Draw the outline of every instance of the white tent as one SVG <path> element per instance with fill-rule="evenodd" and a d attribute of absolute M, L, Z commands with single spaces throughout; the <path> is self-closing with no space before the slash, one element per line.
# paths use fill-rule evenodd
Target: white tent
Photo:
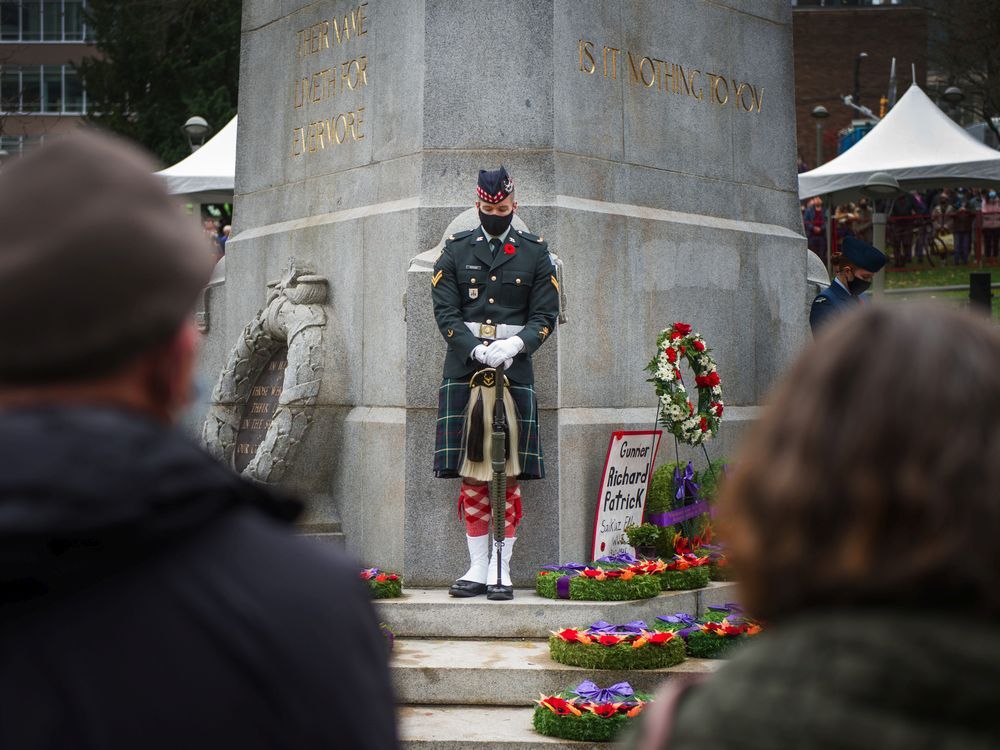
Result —
<path fill-rule="evenodd" d="M 880 122 L 855 145 L 843 154 L 817 168 L 799 175 L 799 195 L 802 199 L 814 196 L 831 196 L 834 205 L 858 196 L 867 179 L 875 172 L 887 172 L 895 177 L 903 189 L 908 190 L 936 187 L 1000 185 L 1000 153 L 976 140 L 937 107 L 917 85 L 913 84 L 907 92 Z"/>
<path fill-rule="evenodd" d="M 237 132 L 237 119 L 235 116 L 227 125 L 195 152 L 176 164 L 157 173 L 166 179 L 169 193 L 184 196 L 197 203 L 229 203 L 233 201 Z"/>

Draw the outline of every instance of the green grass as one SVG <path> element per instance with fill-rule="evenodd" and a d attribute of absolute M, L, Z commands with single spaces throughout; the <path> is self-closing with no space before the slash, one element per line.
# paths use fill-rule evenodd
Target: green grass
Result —
<path fill-rule="evenodd" d="M 1000 283 L 1000 267 L 994 266 L 986 266 L 980 269 L 974 265 L 954 266 L 941 266 L 939 259 L 934 259 L 938 266 L 931 268 L 923 264 L 911 262 L 905 269 L 899 270 L 893 269 L 891 263 L 887 266 L 886 279 L 886 289 L 906 289 L 924 287 L 958 285 L 969 286 L 969 273 L 986 272 L 991 273 L 993 283 Z"/>

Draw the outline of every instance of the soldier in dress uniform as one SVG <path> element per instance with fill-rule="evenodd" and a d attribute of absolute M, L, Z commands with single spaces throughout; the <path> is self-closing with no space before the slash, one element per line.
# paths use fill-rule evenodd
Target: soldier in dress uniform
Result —
<path fill-rule="evenodd" d="M 470 597 L 486 593 L 489 599 L 513 599 L 510 560 L 521 515 L 521 490 L 518 480 L 542 479 L 544 474 L 531 356 L 553 333 L 559 310 L 559 284 L 546 242 L 541 237 L 512 228 L 511 223 L 516 207 L 513 182 L 504 168 L 479 173 L 476 205 L 482 225 L 474 230 L 459 232 L 449 237 L 432 273 L 432 297 L 436 322 L 448 346 L 439 399 L 434 464 L 436 478 L 462 478 L 458 509 L 466 524 L 470 567 L 448 590 L 453 597 Z M 473 428 L 470 379 L 478 370 L 503 364 L 516 414 L 509 414 L 512 459 L 519 472 L 508 478 L 502 562 L 491 556 L 490 529 L 492 517 L 486 475 L 489 459 L 474 465 L 466 454 L 466 441 Z M 496 586 L 498 563 L 502 585 Z"/>
<path fill-rule="evenodd" d="M 839 271 L 828 288 L 823 291 L 814 299 L 810 313 L 810 324 L 814 334 L 826 323 L 841 313 L 851 309 L 861 303 L 861 295 L 870 287 L 873 276 L 886 264 L 886 256 L 875 247 L 855 237 L 848 236 L 843 239 Z"/>

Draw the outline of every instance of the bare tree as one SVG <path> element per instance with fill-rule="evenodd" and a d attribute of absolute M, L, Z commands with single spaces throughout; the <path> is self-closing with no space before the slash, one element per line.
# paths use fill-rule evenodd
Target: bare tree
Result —
<path fill-rule="evenodd" d="M 960 110 L 976 119 L 982 119 L 1000 142 L 1000 129 L 994 119 L 1000 116 L 1000 12 L 1000 3 L 995 0 L 927 0 L 924 4 L 927 9 L 931 39 L 928 52 L 931 69 L 938 73 L 942 90 L 948 86 L 956 86 L 963 90 L 964 99 L 958 106 Z"/>

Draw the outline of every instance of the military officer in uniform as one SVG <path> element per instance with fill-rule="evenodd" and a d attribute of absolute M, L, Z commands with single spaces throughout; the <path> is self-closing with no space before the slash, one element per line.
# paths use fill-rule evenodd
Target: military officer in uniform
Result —
<path fill-rule="evenodd" d="M 503 167 L 479 173 L 476 205 L 482 226 L 450 236 L 432 271 L 432 297 L 436 321 L 447 346 L 439 403 L 434 462 L 436 478 L 462 478 L 458 510 L 465 521 L 470 567 L 448 590 L 453 597 L 469 597 L 484 594 L 491 600 L 513 599 L 510 560 L 521 515 L 521 480 L 542 479 L 544 474 L 531 356 L 553 333 L 559 312 L 558 278 L 543 237 L 513 229 L 511 223 L 516 207 L 513 181 Z M 468 466 L 465 454 L 471 376 L 481 369 L 502 364 L 509 382 L 509 392 L 517 411 L 511 435 L 516 437 L 520 474 L 508 478 L 505 519 L 506 523 L 502 560 L 497 561 L 489 536 L 492 517 L 487 482 L 460 473 Z M 496 585 L 498 564 L 502 585 Z"/>
<path fill-rule="evenodd" d="M 861 295 L 870 287 L 873 276 L 886 264 L 886 256 L 875 247 L 855 237 L 846 236 L 842 244 L 839 271 L 830 285 L 814 299 L 810 313 L 810 324 L 814 334 L 825 324 L 842 312 L 852 309 L 861 303 Z"/>

